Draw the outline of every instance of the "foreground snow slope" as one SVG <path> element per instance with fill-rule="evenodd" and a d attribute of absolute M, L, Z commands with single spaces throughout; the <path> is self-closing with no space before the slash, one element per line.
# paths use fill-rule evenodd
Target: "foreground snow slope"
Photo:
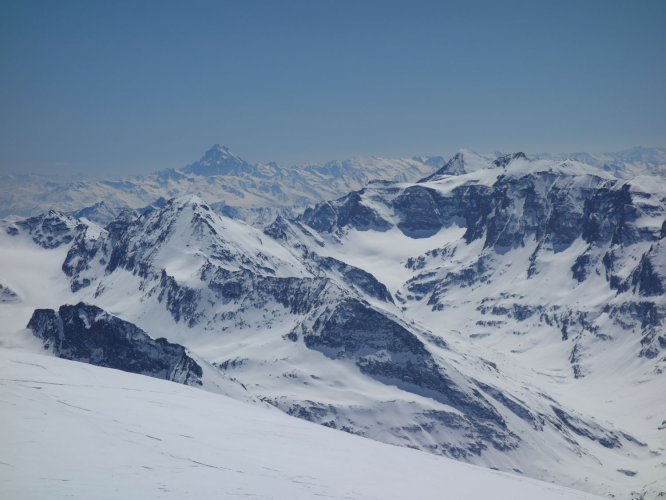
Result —
<path fill-rule="evenodd" d="M 410 449 L 390 446 L 325 428 L 285 415 L 278 411 L 258 407 L 182 385 L 13 349 L 0 348 L 0 481 L 0 496 L 7 498 L 111 498 L 136 499 L 155 498 L 313 498 L 317 497 L 358 499 L 455 498 L 533 499 L 594 498 L 587 494 L 528 479 L 476 467 Z"/>

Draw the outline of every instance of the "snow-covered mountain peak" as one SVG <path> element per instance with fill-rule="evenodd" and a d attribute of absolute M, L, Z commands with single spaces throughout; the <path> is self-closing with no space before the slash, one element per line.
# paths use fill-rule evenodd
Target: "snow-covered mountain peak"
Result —
<path fill-rule="evenodd" d="M 234 154 L 228 146 L 218 144 L 214 144 L 204 153 L 201 159 L 206 160 L 213 162 L 222 161 L 226 161 L 232 159 L 243 161 L 241 158 Z"/>
<path fill-rule="evenodd" d="M 36 243 L 44 248 L 55 248 L 68 243 L 74 238 L 77 228 L 81 221 L 59 211 L 50 209 L 47 213 L 14 222 L 7 220 L 3 221 L 3 225 L 7 234 L 14 236 L 20 233 L 28 234 L 32 239 Z"/>
<path fill-rule="evenodd" d="M 437 182 L 455 176 L 466 176 L 465 180 L 474 180 L 495 179 L 499 175 L 509 175 L 515 177 L 542 172 L 574 176 L 581 175 L 591 175 L 599 178 L 610 179 L 614 177 L 602 170 L 578 160 L 569 158 L 551 159 L 538 158 L 534 159 L 529 157 L 523 152 L 504 154 L 499 153 L 492 156 L 483 155 L 465 149 L 461 149 L 437 171 L 418 182 Z"/>
<path fill-rule="evenodd" d="M 186 207 L 190 207 L 194 209 L 201 208 L 204 210 L 211 209 L 198 194 L 186 194 L 166 201 L 164 207 L 172 207 L 176 209 L 181 209 Z"/>
<path fill-rule="evenodd" d="M 587 184 L 600 182 L 600 180 L 613 181 L 617 179 L 606 171 L 573 159 L 560 160 L 546 159 L 533 159 L 520 152 L 498 156 L 494 159 L 480 155 L 459 152 L 443 167 L 433 174 L 419 181 L 419 183 L 428 183 L 439 188 L 446 188 L 455 187 L 470 182 L 485 185 L 492 185 L 501 177 L 517 179 L 525 177 L 543 177 L 553 180 L 559 177 L 564 177 L 574 182 Z"/>
<path fill-rule="evenodd" d="M 140 215 L 134 211 L 123 212 L 103 229 L 84 220 L 79 222 L 72 218 L 46 223 L 35 218 L 8 224 L 6 232 L 11 236 L 24 232 L 43 248 L 53 248 L 70 244 L 62 269 L 69 278 L 70 289 L 74 292 L 85 289 L 98 294 L 104 290 L 101 277 L 117 272 L 126 277 L 129 272 L 152 288 L 157 283 L 175 287 L 182 286 L 189 290 L 197 290 L 206 286 L 211 275 L 236 273 L 240 275 L 265 276 L 280 278 L 300 277 L 309 274 L 304 266 L 285 248 L 271 238 L 241 221 L 219 215 L 197 195 L 186 195 L 166 202 L 162 208 L 153 207 Z"/>
<path fill-rule="evenodd" d="M 216 143 L 211 146 L 207 152 L 207 153 L 216 152 L 225 153 L 230 154 L 230 149 L 228 146 L 219 144 L 220 143 Z"/>
<path fill-rule="evenodd" d="M 246 171 L 254 169 L 252 165 L 233 153 L 227 146 L 222 146 L 215 144 L 208 150 L 204 154 L 199 161 L 189 165 L 182 169 L 185 173 L 191 173 L 204 176 L 227 175 L 238 175 Z"/>
<path fill-rule="evenodd" d="M 459 149 L 455 155 L 438 170 L 420 181 L 424 182 L 438 179 L 444 176 L 457 175 L 461 175 L 500 166 L 494 163 L 494 158 L 479 154 L 466 149 Z"/>
<path fill-rule="evenodd" d="M 527 156 L 522 152 L 518 152 L 499 156 L 493 161 L 493 165 L 497 167 L 504 168 L 515 160 L 521 160 L 528 161 Z"/>
<path fill-rule="evenodd" d="M 467 149 L 459 149 L 454 156 L 450 159 L 448 169 L 445 164 L 446 171 L 455 174 L 469 173 L 478 170 L 490 168 L 490 158 Z"/>

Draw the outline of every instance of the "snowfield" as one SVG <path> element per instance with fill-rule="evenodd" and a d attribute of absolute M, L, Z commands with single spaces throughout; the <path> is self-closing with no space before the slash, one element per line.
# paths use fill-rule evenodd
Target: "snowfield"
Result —
<path fill-rule="evenodd" d="M 386 445 L 319 426 L 285 415 L 278 410 L 258 407 L 187 386 L 14 349 L 0 348 L 0 496 L 24 500 L 54 498 L 94 499 L 203 498 L 306 499 L 318 498 L 359 499 L 487 499 L 525 500 L 592 499 L 592 495 L 512 475 L 484 469 L 410 449 Z"/>

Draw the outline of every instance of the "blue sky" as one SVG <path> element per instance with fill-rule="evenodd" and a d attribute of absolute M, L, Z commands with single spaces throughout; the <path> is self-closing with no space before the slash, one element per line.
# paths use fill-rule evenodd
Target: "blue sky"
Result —
<path fill-rule="evenodd" d="M 360 155 L 409 156 L 416 154 L 450 154 L 463 147 L 479 151 L 608 151 L 636 145 L 666 145 L 666 4 L 665 0 L 603 1 L 289 1 L 181 2 L 159 1 L 55 1 L 5 0 L 0 3 L 0 171 L 81 172 L 91 175 L 144 173 L 159 168 L 180 166 L 194 160 L 213 143 L 223 143 L 248 160 L 294 164 Z"/>

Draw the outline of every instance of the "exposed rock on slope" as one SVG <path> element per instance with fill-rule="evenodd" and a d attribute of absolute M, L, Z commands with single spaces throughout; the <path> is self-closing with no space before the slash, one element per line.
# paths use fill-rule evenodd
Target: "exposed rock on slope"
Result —
<path fill-rule="evenodd" d="M 56 311 L 49 309 L 39 309 L 35 311 L 28 325 L 34 335 L 43 341 L 45 349 L 50 350 L 59 357 L 177 382 L 189 385 L 201 385 L 202 369 L 188 354 L 182 346 L 170 343 L 163 338 L 153 340 L 145 332 L 134 325 L 109 314 L 95 306 L 80 303 L 72 306 L 64 305 Z"/>

